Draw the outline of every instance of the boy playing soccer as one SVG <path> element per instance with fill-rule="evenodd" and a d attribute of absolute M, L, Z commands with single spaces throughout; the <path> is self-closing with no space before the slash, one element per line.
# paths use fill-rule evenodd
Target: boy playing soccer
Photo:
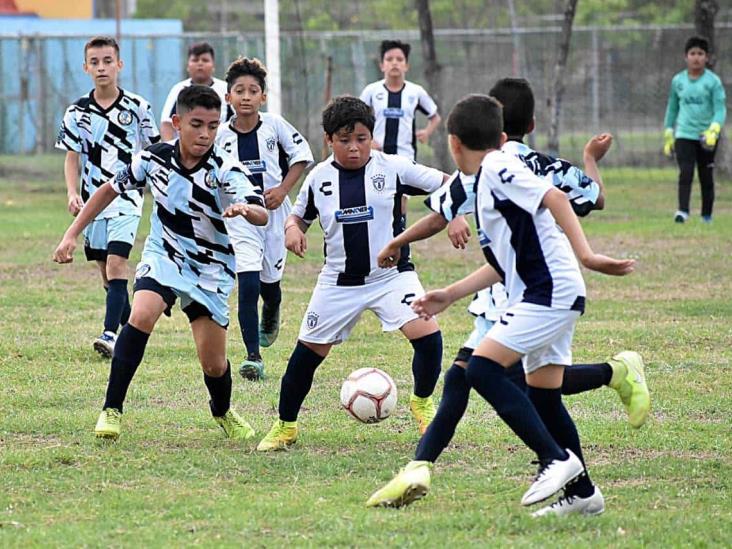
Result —
<path fill-rule="evenodd" d="M 409 305 L 423 290 L 413 266 L 405 255 L 397 266 L 382 270 L 376 263 L 376 254 L 401 228 L 401 195 L 433 192 L 442 184 L 445 176 L 440 172 L 395 155 L 389 155 L 370 149 L 375 118 L 370 107 L 356 97 L 344 96 L 333 99 L 323 112 L 323 129 L 334 154 L 314 168 L 303 183 L 292 212 L 285 225 L 286 245 L 289 250 L 302 258 L 307 248 L 306 231 L 317 218 L 324 232 L 325 262 L 301 325 L 298 341 L 289 361 L 281 383 L 278 420 L 256 449 L 263 451 L 283 449 L 295 442 L 298 434 L 297 419 L 300 407 L 310 389 L 315 371 L 333 346 L 346 340 L 364 310 L 371 310 L 378 316 L 385 331 L 401 330 L 414 348 L 412 367 L 415 391 L 410 400 L 410 407 L 422 434 L 435 414 L 431 396 L 440 373 L 442 350 L 442 338 L 436 320 L 420 320 Z"/>
<path fill-rule="evenodd" d="M 161 315 L 169 312 L 178 297 L 189 319 L 206 386 L 211 396 L 210 409 L 216 421 L 230 438 L 245 439 L 254 435 L 254 430 L 230 408 L 231 390 L 231 372 L 226 356 L 226 328 L 228 324 L 228 298 L 234 284 L 235 258 L 223 219 L 240 215 L 253 224 L 264 225 L 268 221 L 260 190 L 253 185 L 236 160 L 214 144 L 222 102 L 210 87 L 193 85 L 180 92 L 173 124 L 181 137 L 173 143 L 158 143 L 135 155 L 128 166 L 119 171 L 113 180 L 102 185 L 68 229 L 54 254 L 54 260 L 60 263 L 71 263 L 78 233 L 119 194 L 127 190 L 142 190 L 148 185 L 155 201 L 151 217 L 151 227 L 136 274 L 135 292 L 130 319 L 121 331 L 114 353 L 104 406 L 95 428 L 96 437 L 118 439 L 125 395 L 136 370 L 142 360 L 149 336 Z"/>
<path fill-rule="evenodd" d="M 69 211 L 74 217 L 102 185 L 130 161 L 134 153 L 160 139 L 150 106 L 143 98 L 117 86 L 119 72 L 123 65 L 119 57 L 119 46 L 113 38 L 100 36 L 91 39 L 84 47 L 84 71 L 93 79 L 94 89 L 79 99 L 66 110 L 55 147 L 66 151 L 64 173 L 67 190 Z M 126 324 L 130 310 L 127 288 L 129 254 L 135 239 L 142 209 L 143 194 L 136 189 L 122 194 L 95 217 L 85 230 L 85 253 L 87 261 L 97 261 L 106 293 L 106 309 L 103 333 L 93 342 L 94 349 L 104 357 L 111 358 L 120 324 Z M 76 192 L 81 181 L 81 193 Z"/>
<path fill-rule="evenodd" d="M 238 283 L 238 317 L 242 336 L 248 355 L 238 372 L 246 379 L 257 380 L 264 376 L 264 366 L 259 347 L 268 347 L 273 344 L 279 333 L 281 293 L 280 283 L 283 275 L 287 253 L 284 240 L 284 223 L 292 208 L 288 194 L 313 159 L 308 143 L 297 130 L 279 115 L 258 112 L 266 100 L 266 69 L 258 59 L 239 58 L 229 66 L 226 76 L 228 89 L 227 100 L 235 112 L 235 118 L 218 129 L 217 144 L 236 157 L 248 168 L 258 186 L 263 189 L 265 205 L 269 211 L 269 221 L 265 227 L 256 227 L 237 217 L 226 220 L 226 224 L 236 256 L 236 268 Z M 263 300 L 261 325 L 258 318 L 258 299 L 261 294 Z"/>
<path fill-rule="evenodd" d="M 565 194 L 532 173 L 520 159 L 499 150 L 505 140 L 500 103 L 487 96 L 473 95 L 459 101 L 448 118 L 450 152 L 463 175 L 475 175 L 476 211 L 479 237 L 488 264 L 447 288 L 429 293 L 414 302 L 413 309 L 428 318 L 443 310 L 454 301 L 500 281 L 504 282 L 509 297 L 507 310 L 474 350 L 465 373 L 467 383 L 486 399 L 509 426 L 538 455 L 540 466 L 535 481 L 522 498 L 522 504 L 529 505 L 545 500 L 582 474 L 592 489 L 592 497 L 601 498 L 599 491 L 590 481 L 585 468 L 576 428 L 561 401 L 561 388 L 565 365 L 571 364 L 571 341 L 575 323 L 584 308 L 585 289 L 573 250 L 586 268 L 614 275 L 628 274 L 634 267 L 633 260 L 615 260 L 592 252 Z M 410 463 L 397 477 L 404 488 L 399 504 L 407 503 L 425 494 L 429 486 L 429 463 L 416 461 Z M 508 379 L 504 371 L 522 357 L 528 389 L 526 394 Z"/>

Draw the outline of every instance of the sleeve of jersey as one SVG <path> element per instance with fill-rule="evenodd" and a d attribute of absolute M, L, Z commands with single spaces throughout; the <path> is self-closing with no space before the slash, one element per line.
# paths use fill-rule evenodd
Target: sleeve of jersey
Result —
<path fill-rule="evenodd" d="M 177 101 L 178 91 L 178 86 L 174 86 L 170 91 L 165 101 L 163 108 L 161 112 L 160 121 L 161 125 L 166 122 L 172 122 L 172 115 L 174 111 L 175 102 Z"/>
<path fill-rule="evenodd" d="M 151 106 L 148 104 L 143 104 L 140 115 L 140 130 L 142 146 L 145 147 L 151 144 L 157 143 L 160 139 L 160 134 L 156 123 L 154 117 Z"/>
<path fill-rule="evenodd" d="M 149 161 L 149 153 L 146 151 L 141 151 L 133 156 L 130 164 L 125 166 L 117 172 L 111 184 L 116 193 L 121 194 L 126 191 L 133 190 L 144 190 L 146 183 L 147 168 Z"/>
<path fill-rule="evenodd" d="M 305 162 L 309 166 L 313 161 L 313 156 L 307 140 L 288 122 L 281 117 L 277 119 L 277 125 L 278 139 L 288 157 L 288 167 L 300 162 Z"/>
<path fill-rule="evenodd" d="M 423 89 L 420 90 L 418 105 L 418 109 L 429 118 L 433 117 L 437 113 L 438 109 L 436 104 L 429 94 Z"/>
<path fill-rule="evenodd" d="M 461 177 L 459 172 L 455 172 L 445 184 L 431 194 L 425 200 L 425 204 L 429 209 L 443 217 L 446 221 L 451 222 L 456 216 L 471 214 L 474 212 L 475 197 L 473 181 L 464 181 Z"/>
<path fill-rule="evenodd" d="M 366 86 L 362 91 L 359 97 L 360 99 L 368 105 L 371 106 L 371 95 L 370 91 L 371 87 L 370 86 Z"/>
<path fill-rule="evenodd" d="M 291 211 L 291 214 L 296 216 L 303 220 L 306 224 L 310 225 L 318 216 L 318 211 L 315 205 L 314 196 L 312 189 L 312 184 L 313 178 L 311 173 L 305 180 L 302 185 Z"/>
<path fill-rule="evenodd" d="M 80 153 L 82 149 L 81 139 L 74 114 L 74 108 L 73 106 L 66 110 L 56 141 L 55 146 L 58 149 Z"/>
<path fill-rule="evenodd" d="M 586 216 L 594 209 L 600 194 L 600 186 L 580 169 L 565 160 L 560 158 L 554 161 L 560 166 L 559 170 L 549 173 L 549 182 L 566 194 L 574 211 L 577 216 L 582 217 Z"/>
<path fill-rule="evenodd" d="M 535 216 L 545 195 L 553 186 L 535 174 L 517 159 L 507 156 L 492 164 L 489 170 L 483 169 L 482 177 L 490 178 L 490 188 L 499 199 L 508 199 L 522 209 Z"/>
<path fill-rule="evenodd" d="M 717 123 L 721 126 L 724 126 L 726 119 L 726 96 L 724 88 L 720 79 L 718 77 L 712 90 L 713 115 L 713 119 L 712 121 Z"/>
<path fill-rule="evenodd" d="M 262 195 L 262 190 L 250 179 L 251 175 L 246 168 L 236 163 L 227 161 L 222 168 L 220 195 L 224 208 L 239 203 L 244 203 L 264 206 L 264 201 Z"/>
<path fill-rule="evenodd" d="M 400 177 L 400 191 L 404 194 L 412 196 L 429 194 L 441 187 L 444 174 L 440 171 L 414 162 L 406 158 L 393 155 L 392 158 L 397 165 L 397 169 Z"/>

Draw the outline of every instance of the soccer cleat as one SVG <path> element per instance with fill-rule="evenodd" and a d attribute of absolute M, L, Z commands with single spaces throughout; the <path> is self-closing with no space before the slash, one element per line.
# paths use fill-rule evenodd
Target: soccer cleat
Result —
<path fill-rule="evenodd" d="M 680 210 L 679 210 L 675 213 L 674 220 L 677 223 L 685 223 L 690 215 L 688 213 Z"/>
<path fill-rule="evenodd" d="M 121 421 L 122 413 L 118 410 L 114 408 L 105 408 L 100 414 L 95 427 L 95 436 L 99 438 L 115 440 L 119 437 L 121 430 Z"/>
<path fill-rule="evenodd" d="M 264 371 L 264 365 L 262 357 L 258 354 L 250 353 L 247 359 L 240 365 L 239 372 L 242 378 L 252 381 L 262 380 L 265 378 Z"/>
<path fill-rule="evenodd" d="M 260 442 L 257 447 L 257 451 L 263 451 L 261 452 L 271 451 L 284 450 L 296 442 L 298 433 L 297 422 L 287 422 L 277 419 L 269 432 Z"/>
<path fill-rule="evenodd" d="M 436 414 L 435 407 L 431 396 L 422 398 L 413 394 L 410 397 L 410 410 L 414 418 L 417 420 L 420 434 L 423 435 L 434 418 Z"/>
<path fill-rule="evenodd" d="M 578 457 L 571 450 L 565 449 L 569 455 L 567 459 L 563 460 L 555 459 L 549 462 L 540 462 L 537 474 L 533 483 L 523 496 L 521 501 L 522 505 L 527 506 L 540 502 L 550 497 L 563 488 L 570 482 L 579 476 L 584 471 L 584 467 Z"/>
<path fill-rule="evenodd" d="M 617 392 L 626 409 L 630 425 L 635 428 L 640 428 L 646 421 L 650 411 L 651 403 L 649 391 L 645 380 L 644 365 L 642 358 L 638 353 L 631 351 L 623 351 L 608 361 L 613 371 L 609 386 Z"/>
<path fill-rule="evenodd" d="M 215 421 L 219 424 L 224 431 L 227 437 L 233 440 L 246 440 L 252 438 L 255 434 L 255 430 L 233 410 L 229 409 L 224 416 L 214 416 Z"/>
<path fill-rule="evenodd" d="M 259 343 L 261 347 L 268 347 L 272 345 L 278 337 L 280 326 L 280 308 L 278 306 L 273 310 L 265 304 L 263 304 L 262 311 L 262 319 L 259 328 Z"/>
<path fill-rule="evenodd" d="M 702 222 L 706 224 L 711 224 L 713 219 L 712 216 L 713 215 L 702 215 Z"/>
<path fill-rule="evenodd" d="M 550 505 L 542 508 L 532 514 L 531 517 L 538 517 L 550 515 L 562 516 L 570 514 L 593 515 L 601 514 L 605 509 L 604 498 L 598 487 L 594 485 L 594 491 L 592 495 L 584 498 L 579 496 L 563 496 Z"/>
<path fill-rule="evenodd" d="M 367 508 L 377 506 L 398 508 L 409 504 L 425 496 L 429 490 L 431 482 L 430 470 L 433 465 L 427 461 L 411 461 L 385 486 L 371 495 L 366 504 Z"/>
<path fill-rule="evenodd" d="M 114 332 L 108 331 L 104 331 L 100 336 L 95 339 L 93 346 L 95 351 L 105 358 L 112 358 L 117 336 Z"/>

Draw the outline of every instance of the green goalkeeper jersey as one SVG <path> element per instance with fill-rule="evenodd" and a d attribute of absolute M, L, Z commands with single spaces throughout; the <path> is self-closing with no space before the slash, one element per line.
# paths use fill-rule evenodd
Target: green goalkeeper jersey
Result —
<path fill-rule="evenodd" d="M 716 74 L 706 68 L 701 76 L 695 79 L 689 78 L 687 70 L 681 71 L 672 78 L 670 93 L 664 123 L 664 128 L 674 128 L 674 136 L 677 138 L 697 140 L 703 131 L 707 129 L 711 123 L 715 122 L 722 126 L 726 117 L 726 101 L 725 92 L 720 79 Z"/>

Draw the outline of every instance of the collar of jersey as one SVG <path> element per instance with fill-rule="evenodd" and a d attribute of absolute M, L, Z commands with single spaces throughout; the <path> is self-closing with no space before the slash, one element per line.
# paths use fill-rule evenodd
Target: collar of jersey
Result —
<path fill-rule="evenodd" d="M 213 151 L 214 146 L 212 145 L 211 147 L 204 155 L 201 159 L 193 168 L 189 169 L 184 166 L 181 161 L 180 156 L 179 140 L 176 139 L 174 147 L 174 158 L 177 166 L 180 171 L 184 174 L 189 175 L 194 173 L 201 169 L 208 161 Z"/>
<path fill-rule="evenodd" d="M 236 115 L 230 119 L 229 125 L 230 129 L 237 135 L 249 135 L 255 132 L 260 128 L 262 124 L 262 119 L 260 115 L 258 122 L 253 129 L 247 132 L 242 132 L 238 130 L 234 127 L 234 122 Z"/>
<path fill-rule="evenodd" d="M 399 90 L 395 92 L 391 91 L 387 86 L 385 78 L 383 81 L 382 79 L 382 84 L 385 89 L 388 93 L 398 94 L 402 92 L 406 87 L 407 81 L 405 80 L 403 85 L 400 90 Z"/>
<path fill-rule="evenodd" d="M 366 169 L 367 166 L 373 157 L 371 155 L 366 163 L 362 167 L 355 169 L 349 169 L 342 166 L 335 160 L 335 157 L 331 162 L 332 166 L 336 168 L 337 170 L 342 171 L 348 173 L 355 173 Z"/>
<path fill-rule="evenodd" d="M 96 100 L 94 94 L 94 89 L 91 90 L 89 96 L 91 101 L 98 109 L 104 113 L 108 113 L 118 105 L 121 101 L 124 95 L 124 91 L 119 87 L 117 87 L 119 93 L 115 101 L 107 108 L 103 108 Z"/>
<path fill-rule="evenodd" d="M 217 79 L 213 78 L 209 84 L 206 85 L 209 87 L 213 87 Z M 194 85 L 192 78 L 189 78 L 188 81 L 188 85 Z M 202 84 L 197 84 L 200 85 L 204 85 Z"/>

